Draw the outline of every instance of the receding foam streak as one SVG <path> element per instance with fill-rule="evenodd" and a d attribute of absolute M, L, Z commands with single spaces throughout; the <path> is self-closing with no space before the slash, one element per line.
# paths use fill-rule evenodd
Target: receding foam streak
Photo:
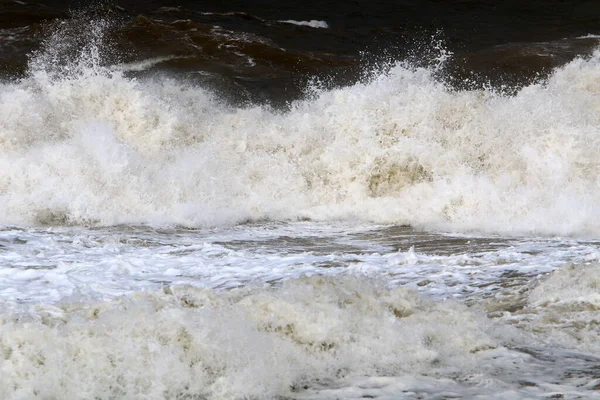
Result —
<path fill-rule="evenodd" d="M 546 83 L 529 86 L 510 98 L 490 91 L 452 91 L 433 78 L 431 71 L 399 65 L 365 83 L 317 93 L 312 99 L 296 102 L 288 112 L 278 112 L 262 107 L 232 108 L 223 104 L 210 92 L 172 80 L 137 80 L 97 65 L 95 51 L 88 60 L 50 74 L 38 61 L 27 79 L 2 85 L 0 96 L 0 224 L 74 223 L 111 225 L 120 223 L 198 226 L 231 224 L 254 219 L 347 219 L 411 225 L 435 229 L 571 235 L 596 235 L 600 233 L 599 136 L 600 79 L 600 52 L 586 60 L 578 59 L 555 71 Z"/>
<path fill-rule="evenodd" d="M 307 21 L 287 20 L 281 20 L 277 22 L 291 24 L 299 26 L 304 26 L 314 28 L 320 28 L 325 29 L 329 28 L 329 26 L 326 21 L 314 20 Z"/>

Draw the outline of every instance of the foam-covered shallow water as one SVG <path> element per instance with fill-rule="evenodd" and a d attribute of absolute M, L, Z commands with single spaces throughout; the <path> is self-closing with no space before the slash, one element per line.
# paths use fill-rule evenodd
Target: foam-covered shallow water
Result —
<path fill-rule="evenodd" d="M 7 229 L 0 231 L 0 260 L 5 267 L 0 272 L 0 298 L 20 303 L 53 303 L 71 297 L 101 299 L 174 285 L 192 285 L 215 289 L 230 289 L 252 284 L 274 284 L 303 276 L 356 274 L 384 280 L 391 286 L 410 286 L 440 299 L 467 299 L 471 296 L 491 296 L 503 287 L 505 277 L 511 284 L 523 284 L 532 278 L 568 264 L 594 261 L 600 257 L 597 242 L 580 242 L 569 239 L 538 239 L 454 236 L 415 231 L 407 227 L 354 226 L 346 223 L 318 224 L 306 222 L 289 224 L 265 223 L 207 230 L 171 229 L 156 229 L 141 227 L 122 227 L 89 229 L 64 227 L 52 228 Z"/>
<path fill-rule="evenodd" d="M 0 388 L 3 398 L 191 398 L 222 399 L 265 398 L 329 399 L 338 398 L 549 398 L 595 398 L 600 381 L 598 335 L 598 285 L 600 249 L 597 242 L 570 239 L 451 235 L 416 231 L 408 227 L 302 222 L 240 225 L 235 227 L 197 230 L 118 226 L 110 228 L 55 227 L 51 228 L 6 228 L 0 231 L 0 370 Z"/>

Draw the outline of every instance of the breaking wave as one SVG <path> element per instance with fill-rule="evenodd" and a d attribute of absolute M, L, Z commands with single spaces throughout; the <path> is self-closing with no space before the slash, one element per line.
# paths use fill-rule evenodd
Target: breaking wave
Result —
<path fill-rule="evenodd" d="M 453 90 L 435 78 L 436 71 L 400 63 L 349 87 L 315 91 L 310 98 L 294 102 L 286 112 L 262 106 L 233 107 L 222 102 L 214 92 L 169 78 L 135 79 L 117 67 L 103 66 L 95 41 L 76 53 L 49 54 L 55 43 L 33 59 L 27 79 L 0 84 L 0 224 L 32 225 L 50 223 L 115 225 L 122 224 L 181 225 L 193 227 L 233 224 L 250 220 L 345 219 L 409 225 L 431 229 L 466 231 L 575 235 L 600 234 L 600 166 L 597 155 L 600 144 L 600 51 L 556 69 L 546 82 L 531 85 L 510 96 L 494 90 Z"/>
<path fill-rule="evenodd" d="M 267 290 L 246 289 L 222 293 L 187 287 L 170 287 L 164 293 L 140 294 L 101 304 L 69 303 L 54 306 L 38 305 L 27 310 L 3 312 L 0 322 L 0 395 L 4 398 L 136 398 L 219 399 L 282 398 L 310 386 L 372 374 L 425 373 L 430 376 L 451 372 L 460 374 L 468 385 L 484 378 L 481 374 L 470 376 L 478 363 L 505 355 L 498 332 L 485 317 L 456 304 L 429 302 L 410 289 L 383 289 L 374 283 L 354 278 L 324 278 L 315 277 L 289 281 L 279 289 Z M 486 370 L 493 371 L 496 366 L 489 365 Z"/>

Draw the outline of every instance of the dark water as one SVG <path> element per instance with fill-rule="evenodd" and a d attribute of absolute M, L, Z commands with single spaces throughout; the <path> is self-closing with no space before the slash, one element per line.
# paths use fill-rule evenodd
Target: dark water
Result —
<path fill-rule="evenodd" d="M 97 3 L 84 2 L 0 0 L 0 77 L 23 76 L 27 70 L 28 57 L 62 20 L 72 25 L 69 35 L 82 35 L 93 21 L 103 19 L 111 22 L 107 34 L 109 44 L 102 55 L 106 63 L 131 62 L 160 57 L 166 59 L 143 73 L 165 72 L 218 87 L 220 91 L 242 101 L 285 101 L 300 95 L 309 77 L 319 77 L 332 84 L 345 84 L 359 79 L 362 72 L 385 61 L 409 60 L 430 66 L 440 55 L 440 47 L 453 54 L 440 73 L 454 86 L 491 84 L 497 86 L 519 86 L 544 76 L 553 68 L 592 50 L 599 41 L 594 38 L 577 38 L 599 32 L 600 3 L 592 1 L 429 1 L 304 1 L 300 2 L 268 1 L 117 1 Z M 329 28 L 316 28 L 278 22 L 283 20 L 324 21 Z"/>

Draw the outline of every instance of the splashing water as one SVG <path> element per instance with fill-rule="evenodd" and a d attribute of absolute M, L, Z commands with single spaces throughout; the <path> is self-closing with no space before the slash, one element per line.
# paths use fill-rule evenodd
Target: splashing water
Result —
<path fill-rule="evenodd" d="M 600 52 L 585 60 L 580 58 L 555 71 L 546 83 L 529 86 L 510 97 L 487 91 L 453 91 L 433 78 L 430 70 L 399 64 L 369 81 L 318 93 L 315 98 L 294 103 L 290 110 L 282 113 L 263 107 L 230 108 L 206 90 L 169 79 L 147 80 L 129 78 L 117 69 L 102 66 L 100 58 L 104 24 L 90 25 L 89 36 L 94 39 L 69 63 L 63 62 L 74 46 L 60 43 L 61 29 L 46 42 L 46 50 L 33 59 L 29 78 L 3 85 L 0 100 L 0 222 L 7 224 L 33 224 L 61 221 L 74 224 L 179 224 L 187 226 L 221 225 L 259 219 L 353 219 L 445 229 L 580 235 L 599 233 L 599 206 L 598 163 L 593 149 L 598 147 L 598 91 L 596 87 Z"/>
<path fill-rule="evenodd" d="M 286 112 L 262 106 L 233 107 L 212 91 L 172 78 L 134 78 L 127 73 L 157 60 L 120 66 L 105 35 L 107 22 L 73 24 L 63 23 L 32 58 L 28 77 L 0 85 L 0 226 L 0 244 L 0 397 L 9 399 L 54 398 L 248 399 L 279 398 L 505 398 L 593 397 L 597 388 L 598 244 L 575 239 L 489 238 L 488 233 L 593 236 L 600 232 L 598 144 L 600 51 L 556 69 L 546 82 L 531 85 L 510 96 L 491 90 L 452 90 L 437 77 L 449 54 L 441 48 L 430 69 L 399 62 L 349 87 L 314 90 L 312 97 L 294 102 Z M 441 235 L 386 225 L 403 224 L 426 229 L 479 232 L 482 237 Z"/>

